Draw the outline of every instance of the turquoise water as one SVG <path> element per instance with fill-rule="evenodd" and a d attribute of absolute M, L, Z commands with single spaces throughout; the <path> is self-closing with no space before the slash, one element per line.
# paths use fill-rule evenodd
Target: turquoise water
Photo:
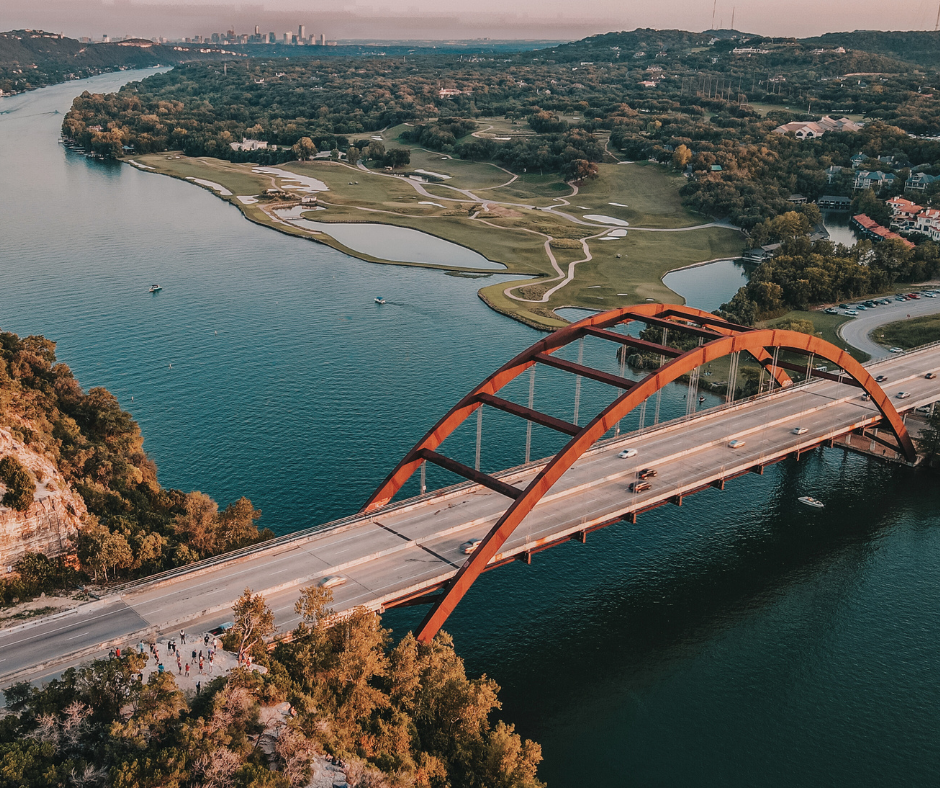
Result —
<path fill-rule="evenodd" d="M 940 488 L 936 478 L 834 451 L 818 451 L 800 463 L 790 462 L 641 517 L 637 526 L 620 525 L 482 578 L 447 623 L 471 670 L 493 676 L 503 687 L 503 716 L 543 744 L 548 785 L 781 786 L 934 785 L 940 764 L 936 709 L 940 695 L 937 649 L 940 635 Z M 259 228 L 203 189 L 122 166 L 90 162 L 56 145 L 61 114 L 80 90 L 112 90 L 131 75 L 108 75 L 0 101 L 0 328 L 50 336 L 85 386 L 106 385 L 139 420 L 164 485 L 207 491 L 223 504 L 244 493 L 265 512 L 261 523 L 282 534 L 352 512 L 431 423 L 480 379 L 541 335 L 486 308 L 475 295 L 480 283 L 425 270 L 365 264 L 318 245 Z M 484 425 L 484 470 L 522 461 L 522 431 L 488 412 Z M 540 370 L 535 407 L 572 419 L 574 396 L 570 381 Z M 609 391 L 584 383 L 581 416 L 604 403 Z M 610 349 L 587 344 L 584 362 L 617 369 Z M 454 439 L 450 455 L 472 463 L 473 430 Z M 684 413 L 682 386 L 663 397 L 663 417 Z M 386 615 L 396 633 L 413 624 L 421 611 L 408 609 Z M 794 498 L 807 493 L 827 502 L 824 513 L 797 506 Z M 556 439 L 536 431 L 536 455 L 552 450 Z M 523 379 L 511 396 L 524 398 L 528 381 Z M 153 297 L 145 291 L 155 281 L 165 289 Z"/>

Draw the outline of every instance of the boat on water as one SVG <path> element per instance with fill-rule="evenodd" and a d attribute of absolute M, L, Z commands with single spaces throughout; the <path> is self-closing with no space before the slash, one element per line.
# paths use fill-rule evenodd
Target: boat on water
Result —
<path fill-rule="evenodd" d="M 150 293 L 154 293 L 159 291 L 163 289 L 162 288 L 161 286 L 157 284 L 152 284 L 148 291 Z"/>
<path fill-rule="evenodd" d="M 698 400 L 700 402 L 698 403 L 702 403 L 705 402 L 705 398 L 704 396 L 700 396 Z"/>
<path fill-rule="evenodd" d="M 798 501 L 808 506 L 815 508 L 824 508 L 825 505 L 820 501 L 812 497 L 808 496 L 803 496 L 798 498 Z"/>
<path fill-rule="evenodd" d="M 378 296 L 380 297 L 375 297 L 374 301 L 378 304 L 385 304 L 387 303 L 385 298 Z"/>

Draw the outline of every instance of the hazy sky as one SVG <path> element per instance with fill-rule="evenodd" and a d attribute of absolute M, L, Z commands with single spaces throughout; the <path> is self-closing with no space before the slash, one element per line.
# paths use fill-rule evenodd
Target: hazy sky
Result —
<path fill-rule="evenodd" d="M 471 3 L 435 0 L 401 0 L 391 3 L 363 0 L 338 3 L 321 0 L 262 0 L 252 3 L 229 0 L 0 0 L 0 30 L 25 27 L 42 28 L 72 36 L 105 34 L 179 37 L 208 33 L 234 26 L 238 32 L 250 32 L 255 24 L 280 33 L 305 23 L 308 32 L 324 32 L 328 38 L 538 38 L 572 39 L 592 34 L 639 27 L 676 28 L 699 31 L 712 27 L 713 7 L 715 27 L 731 27 L 733 13 L 735 29 L 761 34 L 807 36 L 825 32 L 861 29 L 906 30 L 934 30 L 940 0 L 912 0 L 898 4 L 877 0 L 650 0 L 594 0 L 578 3 L 567 0 L 475 0 Z"/>

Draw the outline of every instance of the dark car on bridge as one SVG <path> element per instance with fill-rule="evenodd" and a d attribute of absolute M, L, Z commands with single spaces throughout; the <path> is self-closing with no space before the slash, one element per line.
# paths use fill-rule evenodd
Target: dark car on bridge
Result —
<path fill-rule="evenodd" d="M 650 490 L 652 486 L 649 482 L 645 481 L 640 481 L 634 482 L 630 485 L 630 492 L 636 493 L 645 491 Z"/>
<path fill-rule="evenodd" d="M 641 479 L 647 479 L 652 478 L 657 476 L 657 470 L 652 468 L 646 468 L 639 471 L 637 475 Z"/>

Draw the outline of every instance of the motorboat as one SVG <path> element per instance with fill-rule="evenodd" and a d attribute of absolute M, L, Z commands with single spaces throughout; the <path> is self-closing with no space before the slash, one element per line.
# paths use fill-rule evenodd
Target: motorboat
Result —
<path fill-rule="evenodd" d="M 150 293 L 154 293 L 159 291 L 163 289 L 162 288 L 161 286 L 157 284 L 152 284 L 154 285 L 151 285 L 148 291 Z"/>
<path fill-rule="evenodd" d="M 380 297 L 375 297 L 374 301 L 378 304 L 385 304 L 387 303 L 385 298 L 378 296 Z"/>
<path fill-rule="evenodd" d="M 820 501 L 812 497 L 808 496 L 803 496 L 798 498 L 798 501 L 808 506 L 815 508 L 824 508 L 825 505 Z"/>

